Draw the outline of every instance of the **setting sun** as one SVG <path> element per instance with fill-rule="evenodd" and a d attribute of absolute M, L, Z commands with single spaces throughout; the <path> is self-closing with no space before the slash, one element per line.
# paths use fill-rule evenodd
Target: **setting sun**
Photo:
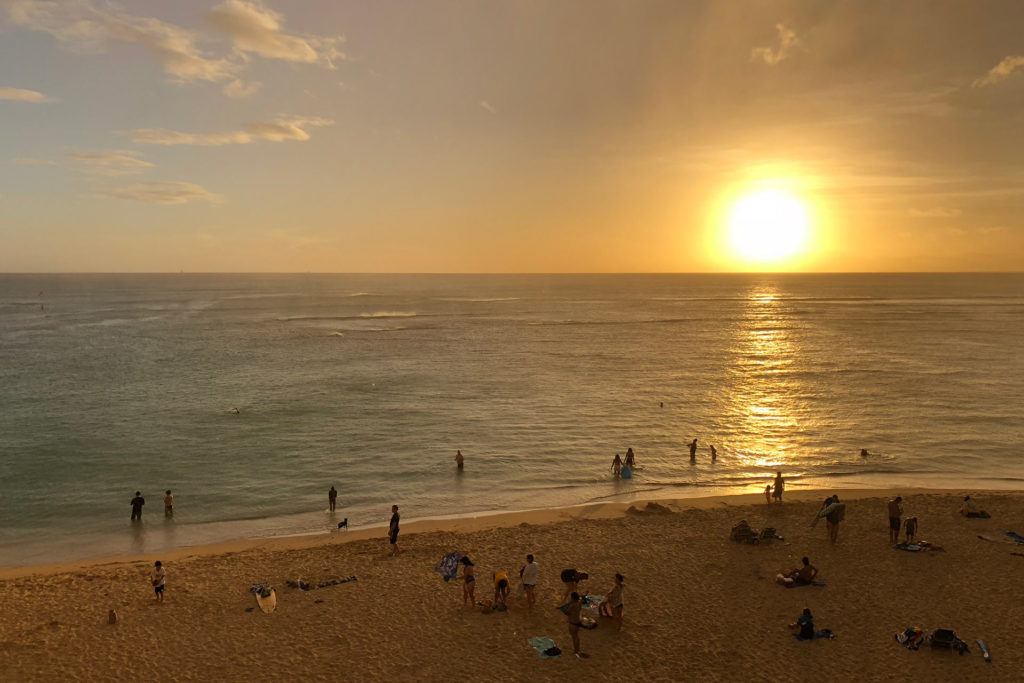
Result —
<path fill-rule="evenodd" d="M 745 196 L 736 201 L 730 212 L 728 221 L 729 239 L 734 249 L 745 259 L 762 262 L 775 261 L 794 255 L 802 249 L 807 239 L 808 227 L 808 214 L 803 204 L 790 194 L 776 190 L 763 190 Z"/>

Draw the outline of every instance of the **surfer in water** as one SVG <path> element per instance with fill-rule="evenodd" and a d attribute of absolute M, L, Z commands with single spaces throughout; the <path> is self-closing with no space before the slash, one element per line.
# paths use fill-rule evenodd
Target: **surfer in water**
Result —
<path fill-rule="evenodd" d="M 456 464 L 458 470 L 462 470 L 464 467 L 464 457 L 461 453 L 461 450 L 457 450 L 455 457 Z"/>
<path fill-rule="evenodd" d="M 616 478 L 620 476 L 623 463 L 618 453 L 616 453 L 614 457 L 613 461 L 611 465 L 611 470 Z"/>

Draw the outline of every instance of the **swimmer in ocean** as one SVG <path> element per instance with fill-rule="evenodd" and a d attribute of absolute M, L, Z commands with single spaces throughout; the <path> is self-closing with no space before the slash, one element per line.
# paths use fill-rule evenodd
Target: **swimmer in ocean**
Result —
<path fill-rule="evenodd" d="M 620 476 L 621 471 L 623 463 L 620 454 L 616 453 L 614 457 L 613 461 L 611 465 L 611 470 L 616 477 Z"/>
<path fill-rule="evenodd" d="M 461 450 L 457 450 L 456 454 L 455 459 L 457 465 L 457 469 L 462 470 L 464 467 L 464 457 L 461 453 Z"/>
<path fill-rule="evenodd" d="M 867 449 L 861 449 L 860 452 L 860 456 L 862 457 L 866 457 L 870 455 L 870 454 Z"/>

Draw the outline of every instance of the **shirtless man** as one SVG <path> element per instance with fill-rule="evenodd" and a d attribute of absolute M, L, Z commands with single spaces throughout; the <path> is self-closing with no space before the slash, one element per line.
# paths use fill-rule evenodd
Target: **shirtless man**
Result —
<path fill-rule="evenodd" d="M 902 497 L 897 497 L 888 501 L 889 533 L 889 541 L 890 545 L 897 543 L 901 527 L 901 518 L 903 513 L 903 509 L 901 505 L 902 501 Z"/>

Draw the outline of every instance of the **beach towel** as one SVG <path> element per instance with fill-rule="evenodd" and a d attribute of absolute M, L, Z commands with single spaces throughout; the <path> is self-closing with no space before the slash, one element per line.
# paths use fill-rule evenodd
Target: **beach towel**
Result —
<path fill-rule="evenodd" d="M 548 637 L 535 637 L 528 639 L 528 644 L 537 651 L 538 655 L 542 658 L 552 658 L 560 656 L 561 652 L 557 647 L 554 641 Z M 555 650 L 558 650 L 556 654 Z"/>
<path fill-rule="evenodd" d="M 918 650 L 924 639 L 924 631 L 919 627 L 909 627 L 902 632 L 894 635 L 895 640 L 908 649 L 913 650 Z"/>
<path fill-rule="evenodd" d="M 1007 531 L 1003 533 L 1005 535 L 1014 541 L 1018 544 L 1024 544 L 1024 536 L 1019 535 L 1015 532 Z"/>
<path fill-rule="evenodd" d="M 455 579 L 457 577 L 459 562 L 462 556 L 462 552 L 453 552 L 444 556 L 440 562 L 435 566 L 435 571 L 441 574 L 445 582 Z"/>
<path fill-rule="evenodd" d="M 944 548 L 932 544 L 927 542 L 922 542 L 918 543 L 897 543 L 892 546 L 895 549 L 911 552 L 932 551 L 944 551 Z"/>
<path fill-rule="evenodd" d="M 604 596 L 592 595 L 588 594 L 582 598 L 582 608 L 594 611 L 598 610 L 600 604 L 605 600 Z"/>
<path fill-rule="evenodd" d="M 835 634 L 828 629 L 824 629 L 815 632 L 811 638 L 804 637 L 797 633 L 793 633 L 793 637 L 800 641 L 804 641 L 816 639 L 832 639 L 836 638 Z"/>

